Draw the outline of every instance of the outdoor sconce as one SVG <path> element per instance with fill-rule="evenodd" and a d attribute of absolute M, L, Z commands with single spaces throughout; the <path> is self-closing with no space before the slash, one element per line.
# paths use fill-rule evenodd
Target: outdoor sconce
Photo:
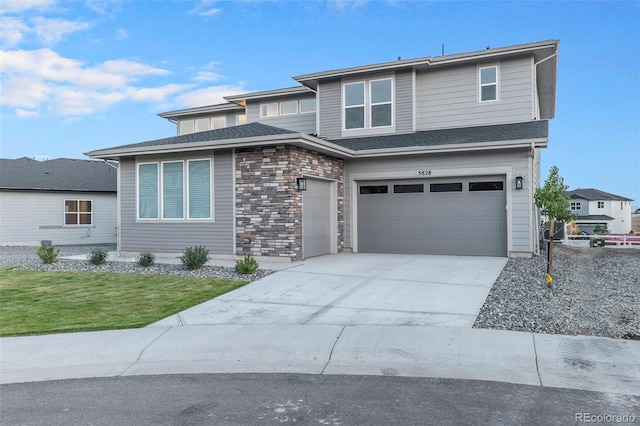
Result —
<path fill-rule="evenodd" d="M 305 191 L 307 188 L 307 182 L 305 178 L 297 178 L 297 186 L 299 191 Z"/>
<path fill-rule="evenodd" d="M 523 189 L 523 183 L 524 177 L 522 176 L 517 176 L 515 179 L 516 185 L 516 189 L 521 190 L 519 189 Z"/>

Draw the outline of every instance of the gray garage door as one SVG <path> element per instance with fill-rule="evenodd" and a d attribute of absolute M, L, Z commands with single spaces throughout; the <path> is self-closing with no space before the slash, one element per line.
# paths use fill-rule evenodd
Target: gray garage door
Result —
<path fill-rule="evenodd" d="M 331 229 L 331 205 L 330 201 L 331 191 L 331 183 L 327 181 L 312 179 L 307 179 L 307 190 L 303 192 L 303 254 L 304 258 L 312 257 L 330 253 Z"/>
<path fill-rule="evenodd" d="M 506 188 L 504 176 L 438 179 L 422 179 L 378 181 L 363 181 L 358 184 L 357 204 L 358 218 L 358 252 L 386 253 L 468 255 L 507 256 L 506 215 Z"/>

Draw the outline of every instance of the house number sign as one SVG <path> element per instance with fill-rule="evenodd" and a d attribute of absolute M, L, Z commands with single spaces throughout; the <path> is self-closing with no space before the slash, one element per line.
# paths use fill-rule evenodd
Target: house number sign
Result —
<path fill-rule="evenodd" d="M 432 171 L 430 170 L 419 170 L 417 171 L 417 175 L 418 177 L 422 177 L 431 176 L 432 175 Z"/>

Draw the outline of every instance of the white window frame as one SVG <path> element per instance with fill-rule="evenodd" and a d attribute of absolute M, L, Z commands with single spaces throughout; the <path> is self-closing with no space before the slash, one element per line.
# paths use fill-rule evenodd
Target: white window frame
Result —
<path fill-rule="evenodd" d="M 206 157 L 200 158 L 196 157 L 182 160 L 150 161 L 136 163 L 136 220 L 145 222 L 150 221 L 174 222 L 195 221 L 210 221 L 214 220 L 214 163 L 212 157 Z M 191 218 L 189 207 L 189 163 L 193 161 L 205 161 L 209 161 L 210 185 L 210 209 L 208 218 Z M 183 202 L 182 209 L 183 213 L 182 218 L 164 218 L 164 177 L 163 175 L 164 165 L 170 163 L 182 163 L 183 194 Z M 156 184 L 158 196 L 157 206 L 158 216 L 153 218 L 140 218 L 140 190 L 139 171 L 141 165 L 152 164 L 157 165 L 158 175 Z"/>
<path fill-rule="evenodd" d="M 570 204 L 570 210 L 572 211 L 576 211 L 581 210 L 581 201 L 571 201 Z"/>
<path fill-rule="evenodd" d="M 296 98 L 296 100 L 283 101 L 279 102 L 279 113 L 281 116 L 296 115 L 299 113 L 299 102 Z M 283 110 L 283 104 L 295 104 L 295 112 L 288 113 L 284 113 Z"/>
<path fill-rule="evenodd" d="M 186 167 L 184 175 L 186 182 L 185 190 L 186 194 L 185 201 L 186 216 L 187 220 L 194 221 L 204 221 L 213 219 L 213 163 L 210 158 L 195 158 L 186 160 Z M 209 161 L 209 180 L 210 184 L 209 189 L 209 217 L 205 218 L 192 218 L 190 215 L 190 200 L 189 183 L 190 179 L 189 166 L 190 163 L 197 161 Z"/>
<path fill-rule="evenodd" d="M 369 100 L 368 101 L 368 106 L 369 128 L 374 129 L 389 128 L 394 126 L 394 85 L 393 78 L 385 78 L 375 79 L 369 80 L 368 86 L 369 90 L 368 97 L 365 91 L 365 101 Z M 374 82 L 384 81 L 389 80 L 391 84 L 390 91 L 390 101 L 374 103 L 371 98 L 372 92 L 371 87 Z M 391 105 L 390 120 L 390 124 L 381 126 L 373 126 L 373 107 L 379 105 Z"/>
<path fill-rule="evenodd" d="M 260 117 L 262 118 L 266 118 L 277 117 L 279 114 L 280 109 L 279 108 L 279 103 L 277 102 L 269 102 L 271 103 L 266 103 L 260 104 Z M 266 114 L 268 111 L 268 107 L 271 105 L 275 105 L 275 114 Z"/>
<path fill-rule="evenodd" d="M 317 110 L 317 99 L 313 98 L 308 98 L 310 99 L 300 99 L 299 102 L 299 113 L 302 114 L 306 114 L 315 113 Z M 303 102 L 309 102 L 314 105 L 313 106 L 313 110 L 303 110 Z"/>
<path fill-rule="evenodd" d="M 94 199 L 65 199 L 63 206 L 63 223 L 65 227 L 92 227 L 93 223 Z M 78 206 L 78 211 L 74 212 L 66 212 L 66 206 L 68 201 L 75 201 Z M 91 212 L 81 212 L 79 208 L 81 202 L 91 202 Z M 80 224 L 80 214 L 89 214 L 91 219 L 91 224 Z M 67 224 L 66 220 L 68 214 L 76 214 L 77 224 Z"/>
<path fill-rule="evenodd" d="M 211 130 L 219 129 L 227 127 L 226 120 L 226 116 L 224 115 L 218 115 L 216 116 L 211 116 L 210 119 L 210 126 L 209 126 Z M 222 119 L 222 126 L 218 126 L 220 127 L 214 125 L 215 119 Z"/>
<path fill-rule="evenodd" d="M 483 66 L 478 68 L 478 103 L 487 103 L 498 102 L 500 98 L 499 91 L 500 86 L 499 81 L 500 70 L 498 65 L 492 65 L 488 66 Z M 495 82 L 487 83 L 482 84 L 482 70 L 491 68 L 495 68 Z M 495 86 L 495 99 L 483 100 L 482 97 L 482 88 L 490 86 Z"/>
<path fill-rule="evenodd" d="M 604 201 L 597 201 L 597 207 L 598 209 L 602 209 L 606 206 L 605 205 Z"/>
<path fill-rule="evenodd" d="M 237 125 L 242 125 L 247 123 L 246 118 L 246 113 L 241 113 L 243 114 L 236 114 L 235 118 L 236 124 Z"/>
<path fill-rule="evenodd" d="M 342 83 L 342 132 L 348 132 L 374 131 L 381 129 L 389 129 L 395 127 L 395 80 L 393 76 L 384 77 L 358 81 L 347 81 Z M 391 97 L 390 101 L 373 103 L 371 97 L 372 92 L 371 88 L 372 82 L 389 80 L 391 84 Z M 373 109 L 372 107 L 378 105 L 391 105 L 391 119 L 389 125 L 377 126 L 372 126 L 372 119 Z M 364 87 L 364 104 L 352 105 L 346 106 L 346 86 L 356 84 L 362 84 Z M 353 128 L 347 128 L 346 110 L 350 108 L 361 108 L 364 107 L 364 119 L 363 127 Z"/>

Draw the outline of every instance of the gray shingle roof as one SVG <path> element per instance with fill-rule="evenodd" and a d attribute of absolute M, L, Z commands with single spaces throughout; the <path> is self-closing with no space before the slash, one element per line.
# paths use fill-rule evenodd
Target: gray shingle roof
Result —
<path fill-rule="evenodd" d="M 0 188 L 16 190 L 77 191 L 100 192 L 117 192 L 117 169 L 101 161 L 60 158 L 46 161 L 39 161 L 23 157 L 16 159 L 0 159 Z"/>
<path fill-rule="evenodd" d="M 198 142 L 217 141 L 234 139 L 276 135 L 298 133 L 293 131 L 272 126 L 265 125 L 261 123 L 256 122 L 247 124 L 200 132 L 184 135 L 142 142 L 133 144 L 117 146 L 110 149 L 149 147 L 173 145 Z"/>
<path fill-rule="evenodd" d="M 565 192 L 564 195 L 574 199 L 578 198 L 592 201 L 601 200 L 633 201 L 632 199 L 620 196 L 602 191 L 597 189 L 591 188 L 586 188 L 582 189 L 577 189 Z"/>
<path fill-rule="evenodd" d="M 576 220 L 585 221 L 583 220 L 596 221 L 603 221 L 612 220 L 615 218 L 605 215 L 587 215 L 583 216 L 577 216 Z"/>
<path fill-rule="evenodd" d="M 488 126 L 484 126 L 424 131 L 408 134 L 402 134 L 382 136 L 363 137 L 331 140 L 331 142 L 353 150 L 360 150 L 394 148 L 421 146 L 431 146 L 457 144 L 489 142 L 515 140 L 548 138 L 548 122 L 543 120 L 529 122 Z"/>

